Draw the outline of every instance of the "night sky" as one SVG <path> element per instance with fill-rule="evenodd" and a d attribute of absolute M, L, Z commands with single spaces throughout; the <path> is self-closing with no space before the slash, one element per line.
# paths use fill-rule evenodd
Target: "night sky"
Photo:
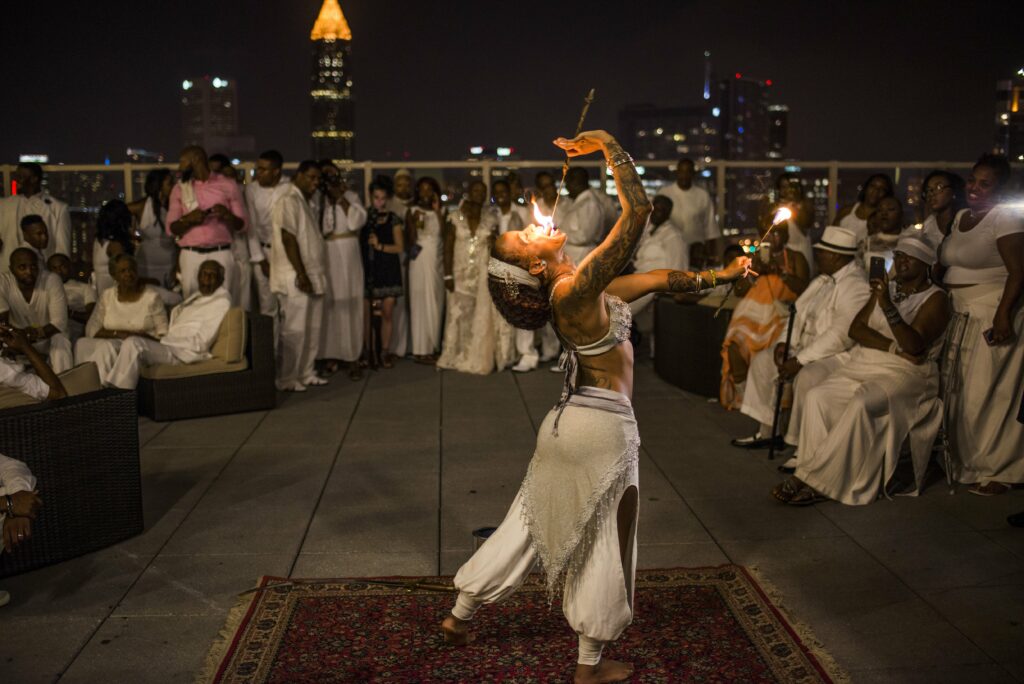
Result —
<path fill-rule="evenodd" d="M 609 9 L 594 2 L 416 2 L 340 0 L 352 30 L 359 159 L 462 159 L 470 145 L 512 145 L 523 158 L 556 158 L 549 139 L 573 129 L 584 93 L 592 86 L 598 88 L 587 126 L 617 130 L 617 113 L 624 104 L 648 102 L 669 107 L 700 103 L 703 49 L 711 50 L 718 75 L 738 73 L 775 82 L 773 101 L 791 106 L 789 157 L 806 159 L 875 160 L 970 160 L 992 146 L 995 82 L 1024 66 L 1024 43 L 1020 39 L 1024 2 L 732 2 L 640 1 Z M 15 162 L 19 153 L 44 152 L 57 162 L 121 162 L 128 145 L 158 150 L 173 158 L 180 146 L 180 83 L 185 77 L 207 74 L 239 79 L 242 132 L 255 135 L 258 148 L 277 147 L 292 161 L 308 155 L 310 46 L 308 37 L 321 0 L 242 2 L 185 0 L 157 3 L 106 1 L 5 3 L 0 31 L 5 56 L 3 105 L 0 109 L 0 162 Z"/>

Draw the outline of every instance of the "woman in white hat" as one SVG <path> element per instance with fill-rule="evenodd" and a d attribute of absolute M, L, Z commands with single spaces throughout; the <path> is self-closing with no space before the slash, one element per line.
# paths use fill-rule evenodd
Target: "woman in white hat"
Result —
<path fill-rule="evenodd" d="M 895 281 L 889 283 L 888 278 L 871 280 L 871 296 L 852 323 L 848 334 L 856 343 L 847 361 L 829 378 L 806 392 L 800 413 L 798 457 L 794 476 L 773 489 L 772 495 L 784 503 L 803 505 L 829 498 L 851 505 L 871 504 L 893 475 L 903 442 L 909 435 L 916 482 L 919 489 L 941 420 L 942 406 L 938 399 L 938 369 L 936 361 L 951 312 L 946 292 L 932 283 L 929 271 L 936 261 L 936 249 L 917 236 L 902 237 L 894 250 Z"/>

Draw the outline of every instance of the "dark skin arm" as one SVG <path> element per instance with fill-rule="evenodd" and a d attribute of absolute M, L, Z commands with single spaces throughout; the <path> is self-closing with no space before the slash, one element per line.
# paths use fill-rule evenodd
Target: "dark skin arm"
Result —
<path fill-rule="evenodd" d="M 49 386 L 48 400 L 60 399 L 66 397 L 67 393 L 60 380 L 43 358 L 25 338 L 22 334 L 15 330 L 7 327 L 0 327 L 0 342 L 12 350 L 26 356 L 35 373 Z"/>
<path fill-rule="evenodd" d="M 198 208 L 190 212 L 181 216 L 181 218 L 170 224 L 170 232 L 176 237 L 181 237 L 188 233 L 188 231 L 204 222 L 207 215 L 205 211 Z"/>
<path fill-rule="evenodd" d="M 949 319 L 949 306 L 947 298 L 944 293 L 936 293 L 930 297 L 920 309 L 912 322 L 908 323 L 901 318 L 896 324 L 889 323 L 891 338 L 869 327 L 867 323 L 875 305 L 881 306 L 883 312 L 896 310 L 889 296 L 887 282 L 883 280 L 873 280 L 871 297 L 852 322 L 849 332 L 851 339 L 865 347 L 888 351 L 894 340 L 903 354 L 913 357 L 919 357 L 926 353 L 930 345 L 944 333 Z"/>
<path fill-rule="evenodd" d="M 698 292 L 697 273 L 693 272 L 660 269 L 648 272 L 616 277 L 605 291 L 627 302 L 633 301 L 653 292 L 690 293 Z M 729 283 L 744 277 L 747 272 L 748 259 L 739 256 L 728 268 L 717 271 L 701 271 L 701 290 L 711 288 L 713 284 Z"/>
<path fill-rule="evenodd" d="M 236 232 L 242 230 L 244 226 L 244 220 L 232 213 L 230 209 L 222 204 L 217 204 L 210 208 L 210 213 L 214 215 L 228 226 L 232 232 Z"/>
<path fill-rule="evenodd" d="M 294 234 L 285 229 L 281 230 L 282 242 L 286 256 L 297 274 L 296 281 L 296 285 L 300 291 L 309 294 L 313 293 L 313 287 L 309 279 L 302 261 L 299 246 Z"/>
<path fill-rule="evenodd" d="M 1003 292 L 992 323 L 992 338 L 994 344 L 1011 343 L 1015 341 L 1016 336 L 1013 330 L 1012 322 L 1014 314 L 1024 291 L 1024 234 L 1017 233 L 1000 237 L 996 243 L 1000 255 L 1009 273 L 1004 288 Z"/>
<path fill-rule="evenodd" d="M 389 254 L 401 254 L 404 250 L 404 239 L 403 230 L 398 226 L 393 226 L 393 236 L 394 244 L 388 245 L 382 244 L 375 233 L 371 232 L 367 238 L 367 242 L 370 248 L 378 252 Z"/>

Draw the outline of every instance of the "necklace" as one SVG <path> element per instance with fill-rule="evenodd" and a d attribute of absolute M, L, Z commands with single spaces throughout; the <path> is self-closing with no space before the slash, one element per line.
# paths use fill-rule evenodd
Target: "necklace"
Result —
<path fill-rule="evenodd" d="M 564 273 L 557 277 L 552 284 L 549 293 L 549 304 L 553 304 L 553 296 L 556 288 L 562 281 L 566 279 L 574 276 L 574 273 Z"/>

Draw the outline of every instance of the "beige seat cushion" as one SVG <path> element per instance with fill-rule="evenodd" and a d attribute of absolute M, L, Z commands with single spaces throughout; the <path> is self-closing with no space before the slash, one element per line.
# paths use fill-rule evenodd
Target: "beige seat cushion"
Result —
<path fill-rule="evenodd" d="M 246 321 L 244 311 L 240 308 L 232 308 L 227 313 L 219 329 L 217 337 L 211 348 L 211 353 L 214 358 L 223 360 L 229 363 L 237 363 L 245 358 L 246 334 Z"/>
<path fill-rule="evenodd" d="M 13 388 L 7 387 L 0 387 L 0 410 L 5 409 L 29 405 L 38 404 L 39 402 L 28 395 Z"/>
<path fill-rule="evenodd" d="M 142 377 L 155 380 L 191 377 L 204 375 L 242 371 L 248 369 L 248 360 L 245 356 L 246 334 L 246 321 L 244 311 L 240 308 L 232 308 L 227 313 L 219 329 L 217 337 L 211 348 L 212 359 L 188 364 L 163 364 L 141 368 L 140 373 Z"/>
<path fill-rule="evenodd" d="M 77 366 L 58 375 L 67 392 L 68 396 L 77 396 L 102 389 L 97 367 L 95 363 L 89 362 Z M 43 403 L 16 389 L 8 387 L 0 387 L 0 410 L 17 407 Z"/>

